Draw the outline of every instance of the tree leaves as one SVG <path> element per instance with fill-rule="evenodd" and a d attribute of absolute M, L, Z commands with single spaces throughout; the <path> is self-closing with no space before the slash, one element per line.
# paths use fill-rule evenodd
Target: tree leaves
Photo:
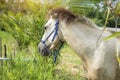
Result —
<path fill-rule="evenodd" d="M 114 14 L 120 17 L 120 0 L 117 4 L 115 9 L 114 10 Z"/>

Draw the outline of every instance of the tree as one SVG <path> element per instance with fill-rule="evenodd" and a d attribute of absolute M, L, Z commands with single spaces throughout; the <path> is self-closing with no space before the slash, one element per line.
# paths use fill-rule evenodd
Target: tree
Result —
<path fill-rule="evenodd" d="M 69 4 L 70 10 L 71 10 L 76 13 L 79 14 L 85 15 L 86 16 L 90 18 L 99 26 L 104 26 L 106 18 L 107 12 L 108 5 L 107 7 L 106 2 L 107 1 L 92 0 L 70 0 Z M 107 27 L 115 27 L 115 18 L 113 14 L 109 14 L 109 19 L 108 20 Z M 119 10 L 118 12 L 119 8 L 118 6 L 114 11 L 115 12 L 116 11 L 117 15 L 120 11 Z M 118 23 L 120 22 L 119 18 L 118 20 Z M 120 27 L 120 25 L 118 24 L 118 27 Z"/>

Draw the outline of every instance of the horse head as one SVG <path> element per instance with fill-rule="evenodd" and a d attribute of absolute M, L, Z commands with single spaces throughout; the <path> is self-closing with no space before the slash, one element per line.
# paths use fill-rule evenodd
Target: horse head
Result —
<path fill-rule="evenodd" d="M 41 41 L 38 46 L 39 51 L 43 56 L 47 56 L 50 55 L 51 51 L 51 50 L 55 50 L 60 43 L 64 43 L 63 42 L 62 34 L 60 28 L 59 19 L 57 15 L 57 13 L 56 13 L 52 10 L 50 10 L 47 16 L 47 22 L 44 27 L 44 33 L 42 37 Z"/>

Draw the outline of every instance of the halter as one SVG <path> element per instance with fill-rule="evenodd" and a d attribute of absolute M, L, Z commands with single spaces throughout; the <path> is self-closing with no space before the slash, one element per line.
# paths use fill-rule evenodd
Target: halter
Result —
<path fill-rule="evenodd" d="M 46 38 L 45 40 L 41 40 L 41 43 L 43 43 L 45 47 L 49 54 L 53 54 L 54 56 L 54 61 L 53 61 L 55 64 L 57 57 L 57 56 L 59 53 L 59 52 L 61 49 L 64 43 L 64 42 L 59 39 L 61 43 L 59 47 L 57 48 L 59 49 L 56 49 L 52 52 L 50 51 L 46 44 L 46 42 L 53 33 L 54 33 L 54 35 L 52 39 L 52 43 L 55 39 L 55 38 L 58 34 L 59 22 L 59 21 L 60 20 L 56 19 L 55 27 L 51 32 Z M 59 37 L 60 36 L 58 36 L 58 37 Z"/>

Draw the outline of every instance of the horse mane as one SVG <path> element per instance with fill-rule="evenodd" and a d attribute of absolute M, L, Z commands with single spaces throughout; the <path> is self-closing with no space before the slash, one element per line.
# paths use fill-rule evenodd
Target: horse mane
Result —
<path fill-rule="evenodd" d="M 46 17 L 48 19 L 49 19 L 51 15 L 52 17 L 57 19 L 57 18 L 62 21 L 62 20 L 66 20 L 66 23 L 69 24 L 73 22 L 80 22 L 84 24 L 89 25 L 91 27 L 96 27 L 96 25 L 87 18 L 84 16 L 80 15 L 78 16 L 74 14 L 68 10 L 63 8 L 59 8 L 55 9 L 51 9 L 48 13 Z"/>

